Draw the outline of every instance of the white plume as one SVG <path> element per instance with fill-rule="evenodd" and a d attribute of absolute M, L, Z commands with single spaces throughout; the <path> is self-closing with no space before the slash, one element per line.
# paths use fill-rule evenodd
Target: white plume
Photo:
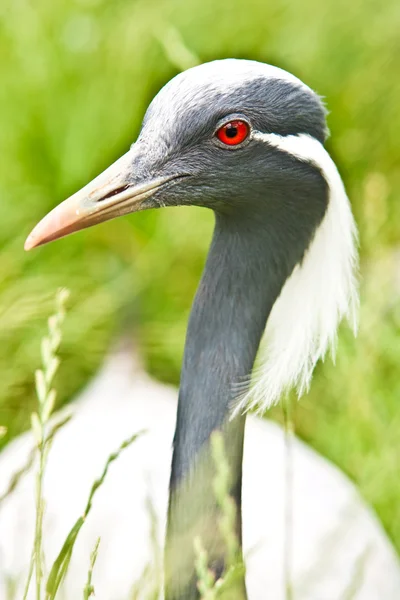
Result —
<path fill-rule="evenodd" d="M 292 388 L 296 388 L 299 396 L 308 390 L 314 368 L 318 360 L 324 357 L 330 347 L 334 355 L 338 325 L 346 317 L 356 333 L 357 325 L 358 291 L 356 277 L 358 265 L 357 230 L 342 180 L 334 163 L 322 144 L 313 137 L 306 135 L 281 136 L 256 132 L 254 137 L 296 157 L 301 160 L 315 164 L 321 171 L 329 185 L 329 203 L 322 222 L 318 228 L 301 264 L 297 265 L 284 287 L 271 312 L 260 349 L 261 363 L 255 371 L 250 389 L 239 401 L 234 413 L 253 408 L 263 411 L 275 403 Z"/>

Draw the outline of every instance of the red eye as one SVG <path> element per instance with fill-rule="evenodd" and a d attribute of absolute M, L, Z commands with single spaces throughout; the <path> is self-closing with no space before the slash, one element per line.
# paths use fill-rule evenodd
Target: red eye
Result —
<path fill-rule="evenodd" d="M 240 120 L 234 120 L 227 123 L 217 130 L 216 135 L 219 140 L 223 143 L 230 146 L 234 146 L 239 144 L 243 142 L 248 136 L 250 131 L 249 125 L 245 122 Z"/>

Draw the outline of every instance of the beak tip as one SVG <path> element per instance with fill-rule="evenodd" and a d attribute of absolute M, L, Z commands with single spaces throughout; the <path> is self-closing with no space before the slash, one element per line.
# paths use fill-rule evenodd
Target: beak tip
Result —
<path fill-rule="evenodd" d="M 43 241 L 40 236 L 39 236 L 35 233 L 36 227 L 35 230 L 30 233 L 26 240 L 24 244 L 24 249 L 25 251 L 29 251 L 39 246 L 43 243 Z"/>
<path fill-rule="evenodd" d="M 34 248 L 35 245 L 33 240 L 32 237 L 33 236 L 28 236 L 28 237 L 25 242 L 24 246 L 24 250 L 27 251 L 29 251 Z"/>

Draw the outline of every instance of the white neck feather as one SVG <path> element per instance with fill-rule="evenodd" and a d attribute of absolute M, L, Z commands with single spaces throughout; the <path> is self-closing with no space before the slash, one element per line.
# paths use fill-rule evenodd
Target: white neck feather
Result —
<path fill-rule="evenodd" d="M 356 276 L 358 264 L 357 241 L 357 230 L 343 183 L 334 163 L 321 143 L 311 136 L 305 135 L 282 136 L 255 132 L 254 137 L 296 157 L 301 160 L 315 164 L 321 171 L 329 186 L 329 203 L 323 220 L 318 228 L 301 264 L 297 265 L 285 285 L 271 312 L 260 349 L 260 365 L 255 369 L 250 391 L 240 398 L 235 413 L 252 408 L 262 411 L 279 401 L 280 397 L 294 387 L 300 396 L 308 389 L 317 360 L 324 357 L 330 347 L 334 356 L 338 324 L 347 317 L 355 333 L 357 325 L 358 293 Z"/>

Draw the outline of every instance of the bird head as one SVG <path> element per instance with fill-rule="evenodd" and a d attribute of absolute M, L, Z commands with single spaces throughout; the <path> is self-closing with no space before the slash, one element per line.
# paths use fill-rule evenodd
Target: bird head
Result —
<path fill-rule="evenodd" d="M 27 240 L 25 247 L 29 249 L 73 232 L 124 214 L 151 208 L 189 204 L 211 208 L 218 212 L 256 216 L 269 208 L 268 202 L 283 202 L 294 187 L 305 200 L 298 205 L 305 214 L 317 212 L 319 221 L 326 207 L 326 184 L 318 169 L 278 147 L 280 139 L 302 135 L 322 143 L 326 136 L 325 111 L 319 97 L 298 79 L 281 69 L 253 61 L 228 59 L 200 65 L 176 76 L 156 96 L 147 110 L 139 136 L 128 152 L 90 183 L 56 208 L 39 223 Z"/>
<path fill-rule="evenodd" d="M 266 246 L 253 253 L 253 258 L 267 252 L 271 271 L 285 271 L 284 284 L 277 296 L 265 329 L 264 360 L 261 369 L 256 370 L 251 396 L 245 394 L 237 409 L 256 405 L 265 408 L 276 402 L 286 390 L 296 386 L 300 396 L 308 388 L 315 364 L 335 342 L 337 328 L 343 317 L 348 317 L 355 328 L 357 301 L 357 233 L 350 206 L 342 181 L 335 165 L 323 145 L 327 133 L 324 108 L 319 96 L 294 76 L 278 68 L 252 61 L 229 59 L 200 65 L 176 76 L 156 96 L 147 110 L 139 136 L 128 152 L 84 188 L 59 205 L 38 224 L 26 241 L 25 248 L 29 249 L 114 217 L 146 209 L 168 206 L 193 205 L 213 209 L 224 225 L 233 223 L 235 235 L 242 231 L 252 243 L 261 227 Z"/>

